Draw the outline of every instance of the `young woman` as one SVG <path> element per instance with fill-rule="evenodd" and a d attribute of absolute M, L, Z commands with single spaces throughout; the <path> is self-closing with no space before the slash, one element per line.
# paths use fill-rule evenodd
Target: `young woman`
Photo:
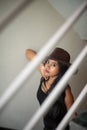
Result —
<path fill-rule="evenodd" d="M 46 59 L 46 61 L 39 66 L 39 70 L 41 74 L 40 84 L 37 93 L 37 98 L 40 104 L 41 105 L 46 98 L 50 93 L 55 86 L 59 81 L 64 74 L 66 72 L 70 65 L 70 54 L 65 50 L 61 48 L 55 48 L 55 49 Z M 71 90 L 70 85 L 69 87 L 68 83 L 65 89 L 58 99 L 59 100 L 56 100 L 52 107 L 50 109 L 44 117 L 43 119 L 44 123 L 44 130 L 55 130 L 55 129 L 58 125 L 64 116 L 71 106 L 73 104 L 74 100 Z M 28 60 L 32 60 L 35 57 L 36 53 L 36 52 L 30 49 L 27 49 L 26 52 L 26 56 Z M 65 129 L 66 130 L 70 129 L 69 128 L 68 125 Z"/>

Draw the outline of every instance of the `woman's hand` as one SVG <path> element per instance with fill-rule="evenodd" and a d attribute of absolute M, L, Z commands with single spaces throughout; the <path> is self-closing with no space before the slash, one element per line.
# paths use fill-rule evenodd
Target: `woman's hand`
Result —
<path fill-rule="evenodd" d="M 32 59 L 36 56 L 36 52 L 35 51 L 31 49 L 27 49 L 25 53 L 26 57 L 29 61 L 34 60 Z"/>
<path fill-rule="evenodd" d="M 34 50 L 30 49 L 27 49 L 25 53 L 26 57 L 29 61 L 32 61 L 36 55 L 37 54 Z M 45 67 L 43 63 L 41 63 L 38 68 L 39 72 L 40 72 L 41 76 L 45 78 L 45 80 L 48 80 L 48 77 L 45 76 L 45 70 L 44 72 Z"/>
<path fill-rule="evenodd" d="M 40 64 L 39 68 L 41 75 L 41 76 L 45 78 L 45 80 L 48 80 L 50 78 L 46 76 L 45 73 L 45 65 L 44 64 Z"/>

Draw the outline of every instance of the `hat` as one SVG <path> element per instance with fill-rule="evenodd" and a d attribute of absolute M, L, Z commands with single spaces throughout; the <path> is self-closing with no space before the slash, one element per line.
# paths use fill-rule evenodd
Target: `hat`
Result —
<path fill-rule="evenodd" d="M 61 48 L 55 48 L 53 52 L 48 56 L 48 59 L 52 59 L 58 61 L 60 61 L 64 63 L 69 66 L 70 64 L 71 66 L 70 59 L 70 54 L 65 50 Z"/>

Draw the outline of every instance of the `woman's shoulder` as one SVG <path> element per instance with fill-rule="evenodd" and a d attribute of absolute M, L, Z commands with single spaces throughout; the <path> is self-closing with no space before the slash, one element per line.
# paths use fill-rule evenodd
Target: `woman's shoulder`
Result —
<path fill-rule="evenodd" d="M 71 86 L 68 84 L 67 83 L 65 90 L 66 91 L 71 91 Z"/>

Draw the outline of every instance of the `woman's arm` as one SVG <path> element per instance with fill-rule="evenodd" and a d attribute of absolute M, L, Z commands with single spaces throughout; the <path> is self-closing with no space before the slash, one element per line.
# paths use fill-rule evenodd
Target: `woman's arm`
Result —
<path fill-rule="evenodd" d="M 36 55 L 37 54 L 36 51 L 35 51 L 31 49 L 27 49 L 25 53 L 26 57 L 29 61 L 32 61 Z M 43 78 L 44 77 L 45 79 L 44 70 L 44 65 L 45 64 L 41 63 L 38 68 L 39 71 Z"/>
<path fill-rule="evenodd" d="M 68 111 L 74 102 L 74 98 L 72 93 L 71 90 L 70 86 L 69 85 L 66 87 L 65 94 L 65 103 L 67 110 Z M 71 118 L 73 119 L 74 118 L 78 115 L 77 114 L 75 111 Z"/>
<path fill-rule="evenodd" d="M 67 110 L 68 111 L 70 107 L 71 107 L 74 102 L 74 98 L 72 93 L 71 90 L 70 86 L 69 85 L 66 87 L 65 94 L 65 103 Z"/>

